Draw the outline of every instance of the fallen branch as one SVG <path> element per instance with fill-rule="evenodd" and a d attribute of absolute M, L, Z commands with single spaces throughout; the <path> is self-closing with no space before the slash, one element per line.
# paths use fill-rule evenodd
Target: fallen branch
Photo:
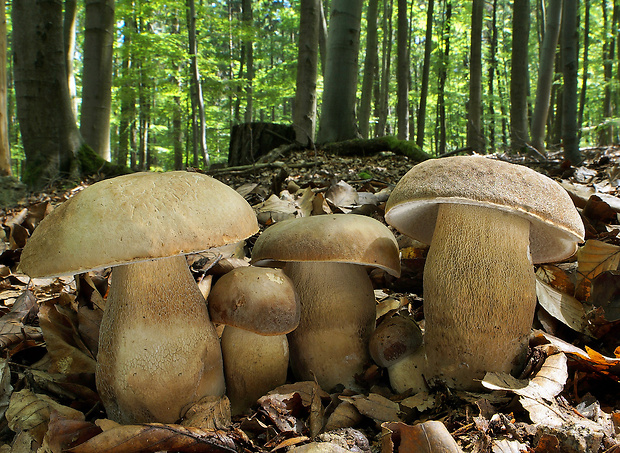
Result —
<path fill-rule="evenodd" d="M 214 169 L 205 171 L 206 174 L 211 175 L 221 175 L 225 174 L 234 175 L 244 174 L 262 170 L 275 168 L 280 169 L 285 168 L 301 168 L 310 167 L 320 164 L 317 162 L 308 162 L 296 164 L 286 164 L 279 161 L 267 163 L 260 163 L 238 166 Z"/>

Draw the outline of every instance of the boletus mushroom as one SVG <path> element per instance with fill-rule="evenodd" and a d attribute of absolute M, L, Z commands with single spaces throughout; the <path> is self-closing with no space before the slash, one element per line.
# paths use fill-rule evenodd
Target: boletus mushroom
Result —
<path fill-rule="evenodd" d="M 85 189 L 58 207 L 40 223 L 22 251 L 20 270 L 33 278 L 76 274 L 113 266 L 110 288 L 100 329 L 96 376 L 97 388 L 109 418 L 124 424 L 150 422 L 174 423 L 192 403 L 207 395 L 222 396 L 225 386 L 220 346 L 203 297 L 187 265 L 185 255 L 245 239 L 258 230 L 256 218 L 249 204 L 231 188 L 208 176 L 189 172 L 137 173 L 98 182 Z"/>
<path fill-rule="evenodd" d="M 351 214 L 333 214 L 291 219 L 277 223 L 267 228 L 258 238 L 253 248 L 252 259 L 253 264 L 263 266 L 283 265 L 284 272 L 293 281 L 301 303 L 301 317 L 299 326 L 289 336 L 290 357 L 291 367 L 296 377 L 303 380 L 316 380 L 323 389 L 330 390 L 339 383 L 351 388 L 356 388 L 355 375 L 362 372 L 365 364 L 369 362 L 368 342 L 375 325 L 376 306 L 373 287 L 367 272 L 367 267 L 377 267 L 397 277 L 400 273 L 400 263 L 397 244 L 393 234 L 385 225 L 369 217 Z"/>
<path fill-rule="evenodd" d="M 398 183 L 389 198 L 386 207 L 386 221 L 404 234 L 430 245 L 424 272 L 425 351 L 427 359 L 426 377 L 431 380 L 441 380 L 453 388 L 477 389 L 486 372 L 517 372 L 525 359 L 536 302 L 535 279 L 532 263 L 556 262 L 570 257 L 584 238 L 584 227 L 579 214 L 565 190 L 553 180 L 526 167 L 479 156 L 460 156 L 426 161 L 412 168 Z"/>
<path fill-rule="evenodd" d="M 298 326 L 300 318 L 300 303 L 292 282 L 280 269 L 250 267 L 236 268 L 222 276 L 213 287 L 208 298 L 211 318 L 214 323 L 225 324 L 221 339 L 227 395 L 231 403 L 231 411 L 233 415 L 244 412 L 263 395 L 286 382 L 289 359 L 289 349 L 286 335 Z"/>

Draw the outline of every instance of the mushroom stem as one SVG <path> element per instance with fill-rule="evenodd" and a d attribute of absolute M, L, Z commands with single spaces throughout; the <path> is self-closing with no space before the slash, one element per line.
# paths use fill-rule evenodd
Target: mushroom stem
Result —
<path fill-rule="evenodd" d="M 535 280 L 529 249 L 530 224 L 528 220 L 499 210 L 477 206 L 445 203 L 439 205 L 437 221 L 424 271 L 424 309 L 426 322 L 425 345 L 428 363 L 428 378 L 442 380 L 450 387 L 470 389 L 480 388 L 475 380 L 483 379 L 485 372 L 513 372 L 519 369 L 525 358 L 536 303 Z"/>
<path fill-rule="evenodd" d="M 180 418 L 192 403 L 207 395 L 222 396 L 225 388 L 221 351 L 215 330 L 210 320 L 205 301 L 189 270 L 184 255 L 115 267 L 112 273 L 110 291 L 101 325 L 96 377 L 98 389 L 109 418 L 124 424 L 151 422 L 174 423 Z"/>
<path fill-rule="evenodd" d="M 271 390 L 286 383 L 289 357 L 289 350 L 286 334 L 267 336 L 229 325 L 224 328 L 221 341 L 227 389 L 227 394 L 231 404 L 231 411 L 233 415 L 239 414 L 245 411 L 261 397 Z"/>
<path fill-rule="evenodd" d="M 354 375 L 362 372 L 365 364 L 369 362 L 368 343 L 375 324 L 376 311 L 373 287 L 365 268 L 361 265 L 327 262 L 288 262 L 283 270 L 293 281 L 301 303 L 301 317 L 299 327 L 289 334 L 290 361 L 293 372 L 299 379 L 312 380 L 316 377 L 320 386 L 326 390 L 330 390 L 338 384 L 342 384 L 349 388 L 356 388 Z"/>

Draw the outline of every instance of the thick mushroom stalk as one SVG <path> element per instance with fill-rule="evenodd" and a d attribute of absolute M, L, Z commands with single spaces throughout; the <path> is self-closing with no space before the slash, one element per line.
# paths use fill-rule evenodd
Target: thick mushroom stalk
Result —
<path fill-rule="evenodd" d="M 301 380 L 317 380 L 322 388 L 329 390 L 338 384 L 342 384 L 349 388 L 356 388 L 354 376 L 362 372 L 365 364 L 369 362 L 368 342 L 374 329 L 376 308 L 372 284 L 364 267 L 355 264 L 324 262 L 288 262 L 283 270 L 294 283 L 301 302 L 301 316 L 300 323 L 296 330 L 289 334 L 289 345 L 291 352 L 291 366 L 295 375 Z"/>
<path fill-rule="evenodd" d="M 445 381 L 452 388 L 476 388 L 475 381 L 483 378 L 486 371 L 504 372 L 509 373 L 518 370 L 525 358 L 536 303 L 535 278 L 529 250 L 530 238 L 530 222 L 526 219 L 500 210 L 466 204 L 440 204 L 436 225 L 424 270 L 424 309 L 426 321 L 425 344 L 429 375 Z"/>
<path fill-rule="evenodd" d="M 224 395 L 225 387 L 221 352 L 218 339 L 208 313 L 205 301 L 189 270 L 184 256 L 174 257 L 119 266 L 113 270 L 109 295 L 100 330 L 99 348 L 96 377 L 98 390 L 110 419 L 125 424 L 151 422 L 173 423 L 182 417 L 192 403 L 208 395 Z"/>

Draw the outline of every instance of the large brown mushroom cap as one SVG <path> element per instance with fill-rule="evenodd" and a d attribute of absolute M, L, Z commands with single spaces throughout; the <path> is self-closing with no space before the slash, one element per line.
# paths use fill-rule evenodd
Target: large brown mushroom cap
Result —
<path fill-rule="evenodd" d="M 267 265 L 271 262 L 332 262 L 356 264 L 380 268 L 395 276 L 400 276 L 400 261 L 397 244 L 393 233 L 382 223 L 370 217 L 352 214 L 334 214 L 297 218 L 276 223 L 265 230 L 257 241 L 252 252 L 252 263 L 258 265 Z"/>
<path fill-rule="evenodd" d="M 212 321 L 246 330 L 263 335 L 282 335 L 290 332 L 298 326 L 300 318 L 300 303 L 292 282 L 280 269 L 249 267 L 241 267 L 233 270 L 221 277 L 213 287 L 209 297 L 209 309 Z"/>
<path fill-rule="evenodd" d="M 70 275 L 95 269 L 196 252 L 242 240 L 255 233 L 258 227 L 254 212 L 242 196 L 226 185 L 208 176 L 197 173 L 177 171 L 164 173 L 137 173 L 101 181 L 85 189 L 57 208 L 39 224 L 22 253 L 19 270 L 32 277 Z"/>
<path fill-rule="evenodd" d="M 577 243 L 583 242 L 585 233 L 583 223 L 568 194 L 560 185 L 551 179 L 526 167 L 478 156 L 457 156 L 446 158 L 428 160 L 413 167 L 398 183 L 387 202 L 385 219 L 388 223 L 406 235 L 429 244 L 434 232 L 439 203 L 460 203 L 499 209 L 527 219 L 531 222 L 530 245 L 533 263 L 558 261 L 569 257 L 576 251 Z"/>

